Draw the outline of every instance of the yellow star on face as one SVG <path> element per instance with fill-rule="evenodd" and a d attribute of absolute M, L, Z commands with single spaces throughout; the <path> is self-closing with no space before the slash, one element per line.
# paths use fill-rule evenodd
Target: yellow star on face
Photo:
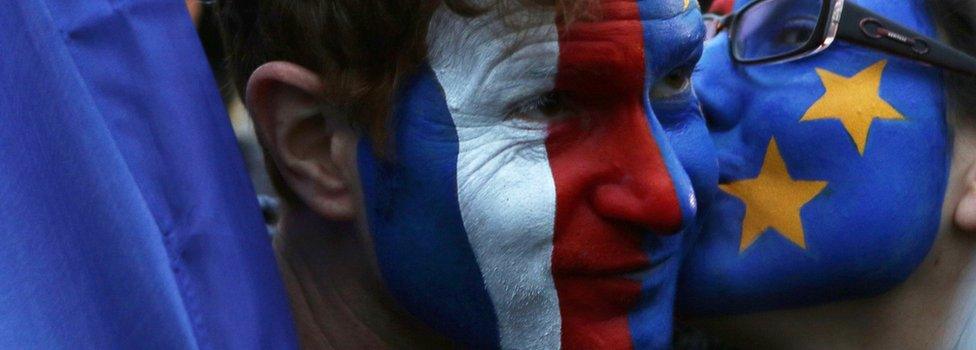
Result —
<path fill-rule="evenodd" d="M 798 181 L 792 179 L 781 156 L 774 137 L 770 142 L 765 158 L 758 177 L 734 182 L 719 186 L 722 190 L 742 200 L 746 206 L 745 216 L 742 223 L 742 232 L 739 250 L 740 254 L 751 246 L 761 234 L 769 228 L 773 228 L 783 236 L 805 250 L 805 238 L 799 210 L 820 193 L 828 183 L 824 181 Z"/>
<path fill-rule="evenodd" d="M 848 78 L 842 76 L 820 68 L 816 69 L 826 90 L 825 94 L 810 107 L 800 120 L 807 121 L 823 119 L 839 119 L 854 142 L 860 154 L 864 154 L 869 130 L 874 119 L 905 120 L 904 116 L 879 96 L 882 74 L 886 64 L 886 60 L 882 60 L 856 74 L 852 77 Z"/>

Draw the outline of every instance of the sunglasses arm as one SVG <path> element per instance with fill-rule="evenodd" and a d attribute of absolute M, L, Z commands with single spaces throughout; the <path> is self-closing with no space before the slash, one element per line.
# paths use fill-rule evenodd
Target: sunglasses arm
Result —
<path fill-rule="evenodd" d="M 976 59 L 939 41 L 925 36 L 887 19 L 853 3 L 847 2 L 844 6 L 838 32 L 839 38 L 908 58 L 932 64 L 941 68 L 976 76 Z"/>

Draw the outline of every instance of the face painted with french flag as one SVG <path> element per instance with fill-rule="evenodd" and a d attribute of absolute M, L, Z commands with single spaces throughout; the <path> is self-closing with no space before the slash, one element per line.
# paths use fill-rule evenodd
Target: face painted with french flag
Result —
<path fill-rule="evenodd" d="M 682 230 L 696 220 L 696 190 L 716 186 L 715 157 L 688 78 L 701 51 L 703 30 L 696 2 L 683 0 L 603 1 L 582 18 L 567 24 L 555 10 L 543 7 L 488 11 L 475 17 L 463 17 L 443 6 L 434 13 L 429 27 L 427 64 L 402 87 L 393 124 L 395 135 L 393 155 L 380 159 L 367 141 L 360 142 L 359 163 L 368 222 L 383 279 L 399 303 L 420 321 L 462 345 L 481 348 L 570 348 L 587 349 L 660 348 L 669 346 L 674 287 L 680 256 Z"/>

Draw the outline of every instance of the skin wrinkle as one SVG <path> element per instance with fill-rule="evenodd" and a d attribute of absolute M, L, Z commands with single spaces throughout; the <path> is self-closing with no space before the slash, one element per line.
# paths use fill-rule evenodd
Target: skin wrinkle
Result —
<path fill-rule="evenodd" d="M 548 91 L 542 90 L 545 85 L 538 83 L 552 81 L 557 73 L 555 67 L 547 66 L 537 58 L 547 55 L 546 49 L 559 44 L 551 42 L 541 42 L 532 44 L 526 44 L 524 48 L 518 50 L 498 64 L 506 63 L 523 67 L 519 71 L 512 72 L 505 70 L 497 70 L 491 67 L 485 82 L 491 82 L 485 89 L 489 93 L 484 94 L 486 101 L 498 101 L 494 103 L 504 106 L 502 112 L 510 113 L 531 96 L 540 95 Z"/>
<path fill-rule="evenodd" d="M 487 15 L 475 20 L 461 18 L 440 8 L 433 17 L 428 39 L 431 66 L 442 86 L 458 136 L 457 191 L 463 222 L 497 316 L 502 348 L 552 348 L 560 345 L 560 321 L 556 295 L 549 269 L 551 258 L 554 209 L 544 210 L 540 208 L 555 208 L 555 189 L 547 162 L 545 143 L 547 129 L 544 122 L 529 122 L 509 119 L 506 107 L 514 100 L 535 91 L 548 91 L 553 83 L 544 80 L 524 81 L 515 91 L 502 89 L 510 82 L 544 64 L 554 66 L 558 49 L 554 25 L 535 27 L 540 29 L 514 30 L 499 23 L 497 16 Z M 543 155 L 539 157 L 521 157 L 527 152 Z M 542 18 L 554 18 L 552 13 L 542 13 Z"/>
<path fill-rule="evenodd" d="M 526 44 L 524 40 L 535 37 L 531 32 L 535 30 L 544 30 L 553 25 L 546 26 L 540 25 L 527 29 L 530 34 L 519 33 L 507 34 L 496 40 L 491 40 L 492 44 L 501 42 L 503 47 L 513 47 L 516 51 L 510 54 L 502 55 L 495 59 L 488 62 L 481 74 L 482 78 L 476 80 L 478 84 L 474 84 L 469 88 L 498 92 L 494 94 L 478 94 L 472 93 L 467 95 L 482 96 L 489 95 L 495 97 L 503 96 L 510 100 L 518 100 L 517 96 L 530 96 L 532 93 L 516 94 L 486 82 L 494 80 L 494 75 L 508 71 L 496 69 L 498 65 L 506 64 L 508 60 L 520 59 L 518 53 L 533 49 L 535 45 L 554 45 L 554 42 Z M 482 21 L 474 21 L 481 24 L 465 34 L 462 41 L 453 45 L 464 46 L 478 44 L 483 44 L 476 35 L 480 30 L 491 29 L 485 27 L 491 22 L 489 17 Z M 607 52 L 612 53 L 618 57 L 625 57 L 630 54 L 617 51 L 627 49 L 616 45 L 609 45 Z M 658 19 L 658 22 L 689 14 L 686 11 L 671 16 Z M 693 58 L 695 50 L 700 50 L 700 45 L 687 47 L 692 50 L 688 56 Z M 620 21 L 609 21 L 604 24 L 610 27 L 618 25 Z M 471 102 L 458 103 L 463 106 L 471 106 Z M 565 40 L 564 44 L 573 43 L 575 40 Z M 465 113 L 464 109 L 451 112 Z M 577 68 L 581 71 L 593 71 L 583 68 Z M 650 19 L 642 22 L 651 22 Z M 435 30 L 444 30 L 437 27 Z M 462 60 L 458 56 L 457 60 Z"/>
<path fill-rule="evenodd" d="M 486 148 L 491 148 L 487 146 L 496 146 L 491 152 L 485 152 L 484 149 L 474 149 L 463 151 L 462 152 L 476 153 L 482 160 L 478 162 L 472 167 L 467 167 L 462 170 L 469 173 L 484 174 L 486 176 L 493 176 L 498 173 L 500 168 L 518 159 L 526 160 L 534 162 L 542 161 L 546 159 L 544 152 L 539 151 L 540 146 L 544 146 L 544 138 L 541 142 L 529 141 L 518 141 L 516 136 L 510 136 L 512 140 L 497 140 L 487 143 L 480 143 Z M 470 190 L 474 189 L 475 192 L 484 193 L 494 190 L 487 188 L 483 185 L 484 180 L 479 178 L 466 178 L 462 180 L 459 178 L 458 187 Z M 540 157 L 519 157 L 519 150 L 527 150 L 520 153 L 532 153 L 537 154 L 542 153 Z M 461 203 L 462 209 L 466 209 L 467 203 Z M 520 144 L 525 145 L 522 147 L 513 147 Z M 507 148 L 497 146 L 514 146 Z M 465 156 L 465 153 L 458 156 Z M 509 149 L 516 149 L 513 151 Z"/>
<path fill-rule="evenodd" d="M 544 7 L 530 10 L 522 10 L 512 13 L 505 12 L 500 18 L 497 12 L 493 12 L 476 17 L 470 18 L 461 17 L 454 22 L 432 20 L 428 32 L 451 32 L 461 37 L 446 38 L 452 41 L 452 45 L 477 47 L 485 44 L 485 37 L 489 37 L 488 42 L 493 43 L 506 42 L 501 57 L 507 56 L 511 53 L 505 50 L 522 49 L 525 44 L 522 40 L 527 40 L 541 34 L 535 31 L 545 31 L 554 25 L 543 20 L 536 24 L 521 26 L 499 26 L 498 21 L 527 12 L 532 14 L 525 17 L 533 18 L 538 17 L 545 18 L 552 15 Z M 430 54 L 448 58 L 452 57 L 436 50 L 449 46 L 431 47 L 429 49 Z M 434 16 L 445 15 L 445 12 L 437 11 Z M 464 30 L 458 31 L 451 31 L 459 28 Z M 452 26 L 452 28 L 443 28 L 443 26 Z M 454 13 L 448 14 L 457 17 Z M 543 40 L 544 36 L 538 39 Z"/>
<path fill-rule="evenodd" d="M 472 96 L 491 96 L 484 99 L 489 100 L 498 100 L 502 98 L 509 101 L 523 100 L 528 96 L 533 96 L 538 91 L 531 91 L 523 93 L 515 93 L 496 82 L 496 75 L 508 71 L 496 69 L 498 65 L 505 64 L 510 60 L 522 59 L 518 53 L 531 50 L 537 45 L 553 45 L 555 42 L 527 44 L 523 41 L 536 36 L 522 33 L 504 34 L 499 39 L 490 41 L 494 43 L 503 42 L 502 46 L 514 47 L 515 52 L 505 55 L 501 55 L 496 59 L 489 61 L 482 72 L 481 79 L 476 79 L 477 83 L 470 86 L 471 89 L 478 89 L 482 93 L 471 93 L 465 95 Z M 481 30 L 491 30 L 487 26 L 491 21 L 487 18 L 483 20 L 472 20 L 480 25 L 476 25 L 470 32 L 465 33 L 460 43 L 454 44 L 460 46 L 480 44 L 479 37 L 475 34 Z M 701 50 L 700 45 L 685 47 L 691 50 L 687 56 L 691 59 Z M 616 52 L 625 48 L 614 45 L 609 45 L 607 52 Z M 658 19 L 665 20 L 688 14 L 688 12 L 681 12 L 671 16 Z M 526 30 L 546 30 L 546 26 L 541 24 Z M 481 105 L 485 104 L 474 104 L 467 101 L 457 104 L 462 106 Z M 463 110 L 452 110 L 452 113 L 468 113 Z M 621 52 L 615 56 L 625 57 L 629 54 Z M 611 26 L 618 24 L 611 21 L 605 24 Z M 518 105 L 514 102 L 510 102 L 506 105 Z M 586 71 L 586 68 L 577 68 L 581 71 Z M 510 79 L 514 83 L 519 79 Z M 568 39 L 565 43 L 573 43 Z M 444 30 L 437 27 L 435 30 Z M 492 121 L 484 121 L 489 124 Z M 462 60 L 458 56 L 457 60 Z"/>
<path fill-rule="evenodd" d="M 459 91 L 458 95 L 470 97 L 475 96 L 477 100 L 464 99 L 452 104 L 451 112 L 464 115 L 478 115 L 475 113 L 485 113 L 484 110 L 470 111 L 466 110 L 470 108 L 500 106 L 509 106 L 517 104 L 513 101 L 524 99 L 532 93 L 544 92 L 546 89 L 535 87 L 542 84 L 532 84 L 532 82 L 523 82 L 516 91 L 504 90 L 495 81 L 499 75 L 505 73 L 497 73 L 499 65 L 517 65 L 521 61 L 517 55 L 518 53 L 537 48 L 540 46 L 559 47 L 555 40 L 522 48 L 510 55 L 501 55 L 485 63 L 481 70 L 474 72 L 463 72 L 467 74 L 477 74 L 477 78 L 470 82 L 471 85 L 466 87 L 468 91 Z M 497 108 L 492 108 L 488 112 L 499 116 L 505 110 Z M 450 60 L 445 63 L 445 67 L 459 66 L 459 64 Z M 528 68 L 545 64 L 534 60 Z M 472 43 L 458 47 L 477 47 L 483 43 L 476 44 Z M 538 56 L 546 55 L 544 49 L 532 54 Z M 484 123 L 493 123 L 498 121 L 491 119 L 485 119 Z M 509 43 L 499 44 L 506 47 Z M 516 76 L 512 73 L 507 76 Z M 483 119 L 479 117 L 472 120 Z M 451 42 L 450 46 L 456 45 Z M 458 127 L 468 126 L 465 124 Z M 551 49 L 549 55 L 553 54 Z"/>

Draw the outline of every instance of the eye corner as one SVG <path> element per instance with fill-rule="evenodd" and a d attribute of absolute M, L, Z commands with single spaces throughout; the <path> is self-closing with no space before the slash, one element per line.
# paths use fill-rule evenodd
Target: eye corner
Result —
<path fill-rule="evenodd" d="M 695 65 L 688 65 L 675 69 L 664 75 L 655 81 L 648 94 L 649 99 L 653 101 L 660 101 L 673 99 L 682 96 L 686 95 L 691 91 L 692 81 L 692 74 L 695 70 Z"/>
<path fill-rule="evenodd" d="M 506 120 L 516 119 L 521 120 L 543 122 L 563 119 L 572 113 L 572 106 L 566 93 L 560 91 L 553 90 L 538 94 L 517 103 L 511 107 L 506 115 Z"/>

